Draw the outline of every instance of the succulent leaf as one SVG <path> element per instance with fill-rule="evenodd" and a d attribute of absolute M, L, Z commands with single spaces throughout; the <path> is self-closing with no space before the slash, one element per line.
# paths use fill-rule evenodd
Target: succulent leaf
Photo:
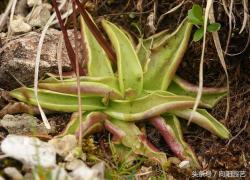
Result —
<path fill-rule="evenodd" d="M 146 72 L 147 70 L 147 66 L 148 62 L 150 59 L 151 50 L 155 44 L 162 40 L 165 36 L 168 36 L 168 30 L 165 30 L 153 35 L 146 39 L 139 39 L 139 44 L 138 44 L 136 49 L 139 60 L 143 69 L 143 72 Z"/>
<path fill-rule="evenodd" d="M 147 90 L 167 90 L 168 87 L 174 76 L 179 65 L 186 50 L 192 29 L 192 25 L 185 19 L 181 24 L 177 29 L 177 30 L 155 45 L 151 50 L 152 52 L 150 56 L 150 60 L 147 66 L 150 68 L 145 68 L 148 70 L 144 74 L 144 88 Z"/>
<path fill-rule="evenodd" d="M 154 160 L 165 166 L 166 165 L 168 164 L 167 158 L 165 153 L 159 151 L 147 140 L 145 136 L 136 125 L 132 122 L 123 122 L 118 120 L 112 119 L 110 120 L 113 125 L 122 130 L 125 134 L 121 140 L 121 143 L 125 146 L 131 148 L 134 153 L 137 154 L 145 156 L 152 160 Z"/>
<path fill-rule="evenodd" d="M 227 139 L 230 137 L 230 133 L 226 127 L 221 123 L 218 121 L 209 113 L 204 109 L 197 109 L 197 110 L 193 115 L 192 122 L 200 126 L 223 139 Z M 175 111 L 172 113 L 175 114 L 175 115 L 184 119 L 189 120 L 190 117 L 192 112 L 192 109 L 185 109 L 187 110 Z"/>
<path fill-rule="evenodd" d="M 77 112 L 78 108 L 78 103 L 77 96 L 63 93 L 53 92 L 55 91 L 43 90 L 39 89 L 38 92 L 38 96 L 40 105 L 44 108 L 48 110 L 63 112 Z M 10 95 L 20 101 L 33 105 L 37 105 L 37 102 L 35 98 L 34 89 L 30 88 L 23 87 L 14 90 L 10 92 Z M 102 98 L 100 97 L 82 97 L 82 103 L 83 101 L 82 107 L 84 111 L 90 111 L 106 109 L 102 102 Z"/>
<path fill-rule="evenodd" d="M 93 35 L 84 21 L 84 19 L 80 15 L 81 30 L 83 37 L 84 43 L 86 44 L 87 54 L 87 60 L 88 76 L 97 77 L 108 76 L 112 76 L 113 78 L 114 74 L 111 65 L 110 61 L 108 58 L 108 57 L 103 49 L 97 41 Z"/>
<path fill-rule="evenodd" d="M 121 30 L 115 25 L 110 22 L 104 20 L 103 19 L 102 24 L 110 39 L 115 49 L 117 57 L 117 61 L 118 75 L 120 90 L 122 94 L 124 94 L 125 98 L 131 99 L 132 98 L 139 96 L 142 91 L 143 85 L 143 74 L 141 66 L 138 58 L 133 46 L 128 38 L 125 33 Z"/>
<path fill-rule="evenodd" d="M 121 99 L 123 98 L 121 93 L 118 91 L 119 87 L 116 86 L 119 84 L 111 84 L 110 82 L 110 85 L 106 83 L 98 82 L 85 81 L 80 81 L 80 91 L 82 96 L 93 96 L 108 97 L 112 99 Z M 58 92 L 64 93 L 77 95 L 77 85 L 76 81 L 61 81 L 63 82 L 51 83 L 39 83 L 39 88 L 41 89 L 45 89 L 53 91 Z"/>
<path fill-rule="evenodd" d="M 165 115 L 164 118 L 159 116 L 150 119 L 150 123 L 159 130 L 165 141 L 169 146 L 172 151 L 174 152 L 176 156 L 182 160 L 189 160 L 191 163 L 193 167 L 200 168 L 200 166 L 196 157 L 193 151 L 189 145 L 184 141 L 182 132 L 179 121 L 176 116 L 172 115 Z"/>
<path fill-rule="evenodd" d="M 133 100 L 110 100 L 109 105 L 106 110 L 104 110 L 105 113 L 113 118 L 125 121 L 138 121 L 158 115 L 169 111 L 182 109 L 191 108 L 194 104 L 195 99 L 187 96 L 166 95 L 162 95 L 158 93 L 152 93 Z"/>
<path fill-rule="evenodd" d="M 168 89 L 168 91 L 178 95 L 183 95 L 190 96 L 195 98 L 197 94 L 198 90 L 198 86 L 192 84 L 184 80 L 177 76 L 175 76 Z M 207 108 L 212 108 L 217 104 L 219 100 L 225 96 L 227 92 L 227 89 L 223 87 L 221 88 L 215 88 L 203 87 L 202 95 L 201 100 L 202 104 Z"/>

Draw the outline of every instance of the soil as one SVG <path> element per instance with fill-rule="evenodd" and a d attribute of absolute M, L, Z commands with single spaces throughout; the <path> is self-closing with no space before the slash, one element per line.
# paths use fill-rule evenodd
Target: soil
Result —
<path fill-rule="evenodd" d="M 222 99 L 211 112 L 213 116 L 222 122 L 231 131 L 232 137 L 229 141 L 222 140 L 195 125 L 184 128 L 184 134 L 185 140 L 189 143 L 196 153 L 204 169 L 210 171 L 217 177 L 220 171 L 243 171 L 247 174 L 245 178 L 250 177 L 250 125 L 249 121 L 250 117 L 250 48 L 248 47 L 246 51 L 236 56 L 226 56 L 226 61 L 230 82 L 230 111 L 227 119 L 224 118 L 226 110 L 227 98 Z M 147 24 L 147 18 L 151 12 L 153 12 L 155 6 L 157 7 L 156 16 L 156 22 L 163 13 L 179 4 L 182 0 L 159 0 L 156 5 L 154 1 L 144 0 L 141 5 L 136 1 L 129 1 L 124 7 L 124 1 L 121 0 L 111 1 L 96 0 L 87 5 L 97 19 L 104 16 L 119 24 L 135 36 L 143 34 L 148 37 L 150 28 Z M 226 86 L 226 77 L 218 57 L 211 34 L 207 34 L 206 50 L 204 62 L 204 86 Z M 199 76 L 199 66 L 202 46 L 202 42 L 191 42 L 182 63 L 179 68 L 177 74 L 195 84 L 198 84 Z M 185 2 L 181 8 L 163 18 L 156 30 L 157 31 L 168 28 L 170 30 L 175 28 L 183 17 L 187 15 L 187 10 L 191 8 L 193 2 L 198 3 L 202 1 L 193 0 Z M 229 53 L 236 53 L 241 51 L 247 42 L 249 32 L 245 31 L 239 35 L 243 15 L 239 13 L 235 13 L 237 23 L 229 47 Z M 222 48 L 225 49 L 229 28 L 227 16 L 224 11 L 222 5 L 216 1 L 214 6 L 216 21 L 222 24 L 222 28 L 219 32 Z M 151 127 L 146 127 L 149 132 L 149 137 L 154 144 L 171 156 L 171 152 L 164 144 L 159 134 Z M 188 179 L 194 173 L 190 170 L 183 170 L 171 165 L 168 173 L 177 179 Z M 69 119 L 68 114 L 60 119 L 60 121 L 56 121 L 58 132 L 64 127 L 66 123 L 60 124 L 64 119 Z M 241 6 L 237 3 L 234 8 L 234 12 L 244 12 Z M 97 136 L 106 139 L 106 135 L 102 135 L 98 134 Z M 138 32 L 137 26 L 142 31 Z"/>

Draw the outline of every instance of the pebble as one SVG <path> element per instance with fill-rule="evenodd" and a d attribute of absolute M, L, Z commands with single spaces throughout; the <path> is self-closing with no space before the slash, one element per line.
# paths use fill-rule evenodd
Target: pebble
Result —
<path fill-rule="evenodd" d="M 33 27 L 43 27 L 47 22 L 50 17 L 50 10 L 46 7 L 48 7 L 48 5 L 44 5 L 42 4 L 34 8 L 34 10 L 30 12 L 30 13 L 26 18 L 27 22 Z"/>
<path fill-rule="evenodd" d="M 14 167 L 8 167 L 3 170 L 5 174 L 9 177 L 14 180 L 22 180 L 23 179 L 23 175 Z"/>
<path fill-rule="evenodd" d="M 71 171 L 77 169 L 77 168 L 85 165 L 84 162 L 79 159 L 73 159 L 75 160 L 66 163 L 65 167 L 66 169 Z"/>
<path fill-rule="evenodd" d="M 10 20 L 10 27 L 12 31 L 12 32 L 17 33 L 25 33 L 31 31 L 32 28 L 31 25 L 30 25 L 24 21 L 24 17 L 20 16 L 16 16 L 11 22 Z"/>
<path fill-rule="evenodd" d="M 77 147 L 77 140 L 75 136 L 73 135 L 67 135 L 61 138 L 55 138 L 49 141 L 49 145 L 50 143 L 55 149 L 56 153 L 63 157 L 67 156 L 67 155 Z"/>
<path fill-rule="evenodd" d="M 56 154 L 55 150 L 52 145 L 46 142 L 44 142 L 36 138 L 24 136 L 14 135 L 9 135 L 2 141 L 1 145 L 1 149 L 3 153 L 10 157 L 20 161 L 27 165 L 31 166 L 31 167 L 39 165 L 40 166 L 45 168 L 54 167 L 55 167 L 56 163 Z"/>
<path fill-rule="evenodd" d="M 180 170 L 181 169 L 185 169 L 190 167 L 190 162 L 186 160 L 182 161 L 179 165 Z"/>
<path fill-rule="evenodd" d="M 104 162 L 101 162 L 97 164 L 90 168 L 85 165 L 83 165 L 79 167 L 70 173 L 70 175 L 73 179 L 74 180 L 104 180 L 104 171 L 105 167 Z"/>
<path fill-rule="evenodd" d="M 27 114 L 17 115 L 12 115 L 6 114 L 0 122 L 0 126 L 4 127 L 9 133 L 9 134 L 13 134 L 24 135 L 31 134 L 46 135 L 50 132 L 45 128 L 44 124 L 38 124 L 39 120 L 35 117 Z M 49 131 L 51 132 L 55 131 L 53 130 Z M 54 127 L 51 129 L 55 129 Z"/>

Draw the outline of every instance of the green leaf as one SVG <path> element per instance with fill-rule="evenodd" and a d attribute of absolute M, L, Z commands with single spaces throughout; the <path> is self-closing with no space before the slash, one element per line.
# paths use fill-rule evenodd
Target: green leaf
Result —
<path fill-rule="evenodd" d="M 197 42 L 203 38 L 204 32 L 204 28 L 203 27 L 198 29 L 197 29 L 194 34 L 193 37 L 193 41 L 196 42 Z"/>
<path fill-rule="evenodd" d="M 99 112 L 86 112 L 88 113 L 83 113 L 82 118 L 82 137 L 85 137 L 91 134 L 96 133 L 102 131 L 102 130 L 104 126 L 104 122 L 106 119 L 107 118 L 103 113 Z M 55 137 L 62 137 L 69 134 L 79 136 L 80 130 L 79 132 L 80 127 L 79 122 L 79 115 L 76 111 L 76 113 L 73 113 L 69 122 L 63 131 Z"/>
<path fill-rule="evenodd" d="M 177 29 L 177 30 L 170 35 L 165 37 L 153 47 L 152 52 L 150 55 L 150 60 L 147 66 L 148 66 L 147 70 L 144 74 L 144 89 L 149 90 L 166 90 L 172 80 L 181 61 L 188 46 L 189 39 L 191 32 L 192 28 L 192 24 L 191 24 L 186 20 L 184 20 Z"/>
<path fill-rule="evenodd" d="M 123 122 L 115 119 L 111 119 L 110 121 L 116 129 L 119 129 L 124 132 L 125 135 L 122 137 L 121 142 L 124 146 L 131 148 L 134 153 L 136 154 L 145 156 L 152 160 L 156 161 L 163 165 L 163 166 L 167 166 L 168 164 L 167 158 L 165 153 L 160 151 L 156 150 L 154 146 L 146 140 L 145 134 L 143 134 L 137 126 L 132 122 Z"/>
<path fill-rule="evenodd" d="M 166 36 L 170 36 L 168 30 L 163 30 L 165 31 L 162 31 L 153 35 L 146 39 L 139 39 L 139 42 L 136 49 L 139 60 L 143 69 L 143 72 L 146 72 L 147 70 L 148 61 L 150 60 L 151 48 L 152 48 L 158 43 L 164 39 L 162 38 L 166 38 Z"/>
<path fill-rule="evenodd" d="M 172 95 L 166 95 L 155 92 L 157 93 L 152 93 L 136 99 L 132 100 L 110 100 L 109 105 L 105 111 L 104 109 L 104 113 L 116 119 L 118 119 L 124 121 L 139 121 L 167 112 L 179 109 L 184 109 L 193 107 L 195 99 L 185 96 L 179 96 L 171 94 Z"/>
<path fill-rule="evenodd" d="M 81 16 L 80 15 L 81 30 L 84 42 L 85 43 L 87 52 L 85 53 L 87 58 L 87 64 L 88 72 L 88 76 L 100 77 L 103 76 L 114 76 L 112 68 L 109 60 L 108 57 L 105 52 L 91 32 Z"/>
<path fill-rule="evenodd" d="M 195 25 L 203 25 L 203 11 L 202 7 L 196 4 L 194 4 L 191 10 L 188 11 L 188 17 L 189 21 Z"/>
<path fill-rule="evenodd" d="M 219 23 L 212 23 L 208 25 L 207 28 L 208 33 L 209 32 L 213 32 L 217 31 L 221 28 L 221 24 Z"/>
<path fill-rule="evenodd" d="M 195 17 L 199 19 L 202 19 L 203 11 L 202 7 L 200 5 L 194 4 L 192 7 L 192 12 Z"/>
<path fill-rule="evenodd" d="M 142 91 L 143 85 L 143 71 L 136 53 L 134 48 L 128 37 L 127 37 L 125 33 L 116 26 L 110 22 L 104 20 L 103 19 L 102 24 L 110 39 L 115 49 L 117 57 L 118 75 L 119 84 L 121 93 L 124 94 L 125 98 L 129 99 L 134 98 L 140 95 Z"/>
<path fill-rule="evenodd" d="M 80 91 L 82 96 L 94 96 L 107 97 L 113 99 L 122 99 L 123 97 L 119 90 L 117 79 L 111 77 L 89 78 L 85 77 L 87 78 L 81 78 L 80 81 Z M 40 81 L 38 85 L 39 89 L 45 89 L 53 91 L 58 92 L 77 95 L 77 84 L 75 78 L 73 79 L 67 79 L 62 81 L 58 80 L 52 80 L 54 79 Z"/>
<path fill-rule="evenodd" d="M 190 96 L 196 98 L 198 90 L 198 86 L 190 83 L 184 80 L 177 76 L 175 76 L 168 89 L 167 90 L 172 93 L 178 95 Z M 227 88 L 223 87 L 219 88 L 215 88 L 211 87 L 212 88 L 207 87 L 203 87 L 203 90 L 201 100 L 201 106 L 208 108 L 211 108 L 215 106 L 218 102 L 220 100 L 225 96 L 227 92 Z"/>
<path fill-rule="evenodd" d="M 176 156 L 182 160 L 187 160 L 191 162 L 192 167 L 200 168 L 200 166 L 195 154 L 191 148 L 184 140 L 183 135 L 178 118 L 173 115 L 167 114 L 163 116 L 165 117 L 158 116 L 150 119 L 150 123 L 160 132 L 163 137 L 165 141 Z"/>
<path fill-rule="evenodd" d="M 46 90 L 38 90 L 38 96 L 39 102 L 41 106 L 42 107 L 48 110 L 62 112 L 77 112 L 78 110 L 78 97 L 77 95 L 73 95 Z M 10 92 L 10 95 L 15 98 L 28 104 L 34 105 L 37 106 L 37 103 L 34 92 L 34 89 L 31 88 L 21 87 Z M 102 102 L 103 97 L 81 97 L 83 102 L 82 107 L 83 110 L 86 111 L 102 110 L 106 108 L 105 107 Z"/>
<path fill-rule="evenodd" d="M 221 123 L 218 121 L 210 114 L 204 109 L 197 109 L 197 111 L 193 113 L 193 115 L 192 122 L 200 126 L 223 139 L 229 139 L 230 135 L 230 133 L 226 127 Z M 174 111 L 173 114 L 187 120 L 189 120 L 190 117 L 192 112 L 192 109 L 185 109 L 187 110 Z"/>

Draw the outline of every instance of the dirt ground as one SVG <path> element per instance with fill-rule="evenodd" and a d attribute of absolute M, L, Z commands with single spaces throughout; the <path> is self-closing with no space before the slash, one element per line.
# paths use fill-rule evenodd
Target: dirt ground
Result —
<path fill-rule="evenodd" d="M 226 62 L 229 75 L 230 85 L 230 109 L 228 119 L 224 119 L 226 108 L 226 97 L 219 102 L 211 112 L 213 116 L 222 122 L 230 131 L 232 135 L 231 139 L 226 141 L 218 138 L 210 133 L 195 125 L 184 128 L 184 135 L 185 139 L 193 148 L 202 164 L 204 170 L 211 171 L 213 175 L 217 176 L 220 171 L 243 171 L 247 174 L 245 178 L 250 177 L 250 125 L 249 121 L 250 117 L 250 48 L 248 47 L 246 51 L 236 56 L 226 56 Z M 96 0 L 88 5 L 94 17 L 100 18 L 104 16 L 119 24 L 134 35 L 139 37 L 141 33 L 149 36 L 152 29 L 148 26 L 147 17 L 156 7 L 155 22 L 159 20 L 160 15 L 172 8 L 181 2 L 181 0 L 160 0 L 154 3 L 156 1 L 144 0 L 142 4 L 137 1 L 127 1 L 125 6 L 123 0 L 109 1 Z M 204 64 L 204 86 L 226 86 L 226 77 L 218 57 L 211 34 L 208 34 Z M 182 77 L 195 84 L 198 84 L 199 65 L 201 53 L 202 42 L 191 42 L 180 67 L 177 73 Z M 233 34 L 229 45 L 228 53 L 236 53 L 241 51 L 247 43 L 249 31 L 244 31 L 241 35 L 239 32 L 242 20 L 242 14 L 237 12 L 243 12 L 240 0 L 235 3 L 234 9 L 237 26 L 232 33 Z M 167 28 L 171 30 L 175 28 L 183 17 L 187 15 L 187 10 L 191 8 L 193 2 L 197 3 L 204 6 L 201 1 L 186 1 L 181 8 L 163 18 L 157 27 L 156 32 Z M 227 39 L 229 26 L 227 17 L 222 5 L 216 1 L 214 5 L 216 21 L 222 24 L 222 28 L 219 32 L 222 48 L 225 48 Z M 152 127 L 148 127 L 149 137 L 160 149 L 171 155 L 170 149 L 164 145 L 163 141 L 159 135 Z M 183 179 L 191 177 L 193 172 L 190 170 L 183 170 L 173 166 L 167 172 L 177 179 Z M 99 134 L 97 139 L 101 139 L 107 137 Z M 59 131 L 62 127 L 58 125 Z M 140 33 L 137 28 L 141 29 Z"/>

